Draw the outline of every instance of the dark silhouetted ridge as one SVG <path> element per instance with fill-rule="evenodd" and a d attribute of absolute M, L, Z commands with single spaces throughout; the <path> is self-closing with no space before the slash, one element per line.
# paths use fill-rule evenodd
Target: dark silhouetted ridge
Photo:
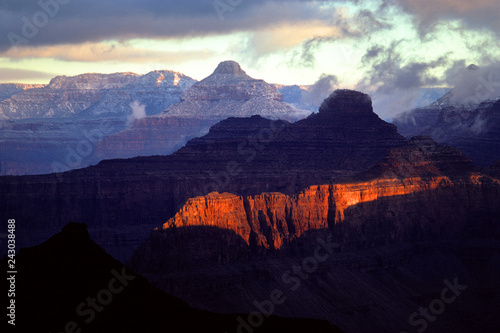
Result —
<path fill-rule="evenodd" d="M 16 326 L 19 332 L 64 332 L 68 324 L 72 322 L 83 332 L 237 332 L 239 323 L 237 319 L 240 315 L 221 315 L 193 309 L 184 302 L 151 286 L 146 279 L 114 259 L 91 240 L 84 224 L 70 223 L 46 242 L 36 247 L 22 249 L 16 259 L 22 263 L 22 274 L 17 275 L 16 285 L 18 292 L 16 296 L 17 311 Z M 286 319 L 272 316 L 265 319 L 262 326 L 254 332 L 341 332 L 324 321 L 301 319 Z M 93 311 L 89 301 L 92 297 L 100 310 Z M 248 315 L 242 314 L 241 318 L 247 319 Z M 5 268 L 5 258 L 2 263 Z"/>

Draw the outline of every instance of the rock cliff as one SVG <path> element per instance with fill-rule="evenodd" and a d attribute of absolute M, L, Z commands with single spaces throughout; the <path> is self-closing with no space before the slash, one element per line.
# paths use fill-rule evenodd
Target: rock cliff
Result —
<path fill-rule="evenodd" d="M 410 318 L 415 311 L 442 296 L 444 279 L 457 279 L 471 291 L 461 297 L 459 307 L 451 307 L 428 327 L 435 332 L 467 332 L 478 330 L 494 333 L 499 322 L 496 314 L 500 309 L 498 296 L 500 271 L 496 268 L 500 255 L 500 208 L 497 203 L 500 193 L 500 179 L 477 172 L 473 164 L 456 149 L 439 145 L 427 137 L 416 137 L 405 146 L 392 149 L 380 163 L 351 180 L 332 184 L 311 186 L 292 196 L 276 192 L 247 196 L 216 192 L 191 199 L 134 253 L 128 264 L 142 273 L 156 286 L 184 299 L 197 308 L 224 312 L 260 310 L 271 292 L 276 289 L 283 291 L 288 301 L 274 309 L 284 316 L 299 315 L 329 320 L 348 332 L 411 331 L 418 325 Z"/>
<path fill-rule="evenodd" d="M 54 78 L 47 86 L 4 85 L 0 86 L 0 98 L 3 91 L 9 97 L 0 101 L 0 118 L 5 118 L 0 127 L 0 174 L 6 175 L 41 174 L 80 168 L 90 165 L 87 159 L 100 141 L 107 136 L 121 131 L 129 127 L 136 118 L 159 113 L 166 107 L 179 101 L 181 93 L 196 81 L 182 74 L 170 71 L 154 71 L 144 75 L 129 73 L 101 74 L 85 74 L 72 77 L 61 76 Z M 130 106 L 133 101 L 144 106 L 144 110 L 134 112 Z"/>
<path fill-rule="evenodd" d="M 253 196 L 238 196 L 233 194 L 212 192 L 208 195 L 189 199 L 179 212 L 163 225 L 163 229 L 199 226 L 210 226 L 233 231 L 249 245 L 263 247 L 269 249 L 278 249 L 298 238 L 308 231 L 322 229 L 334 229 L 342 225 L 350 214 L 359 214 L 357 224 L 368 224 L 361 218 L 382 213 L 376 204 L 384 198 L 389 202 L 428 200 L 442 194 L 441 205 L 449 204 L 445 196 L 453 194 L 466 201 L 465 208 L 447 212 L 449 216 L 438 219 L 440 223 L 453 222 L 448 231 L 452 234 L 464 227 L 468 219 L 474 214 L 478 214 L 483 206 L 495 206 L 492 200 L 500 193 L 499 180 L 474 172 L 474 166 L 456 150 L 437 146 L 440 152 L 432 151 L 422 141 L 430 145 L 433 140 L 414 140 L 413 146 L 392 150 L 387 158 L 359 178 L 374 177 L 369 181 L 356 181 L 347 183 L 311 186 L 297 194 L 290 196 L 280 193 L 264 193 Z M 386 241 L 406 241 L 417 235 L 424 235 L 432 238 L 440 235 L 434 231 L 438 228 L 418 219 L 418 233 L 414 224 L 397 224 L 398 220 L 390 221 L 392 230 L 386 230 Z M 373 209 L 361 212 L 357 211 L 365 203 L 372 203 Z M 400 216 L 400 222 L 407 219 L 402 218 L 406 211 L 397 209 L 391 213 Z M 468 201 L 469 193 L 477 194 L 472 203 Z M 500 235 L 500 225 L 489 231 Z M 497 212 L 488 218 L 495 219 L 499 217 Z M 360 233 L 358 238 L 363 239 L 367 236 Z M 493 192 L 481 193 L 486 188 Z M 384 235 L 374 235 L 383 239 Z M 454 170 L 450 170 L 450 166 L 455 166 Z"/>
<path fill-rule="evenodd" d="M 70 220 L 88 222 L 91 235 L 99 235 L 100 244 L 121 259 L 127 258 L 148 234 L 151 226 L 159 226 L 176 213 L 188 199 L 215 191 L 247 196 L 268 192 L 280 192 L 290 196 L 314 184 L 325 184 L 366 171 L 381 161 L 390 149 L 404 146 L 408 142 L 397 133 L 395 127 L 380 120 L 373 112 L 366 95 L 350 91 L 343 91 L 334 93 L 331 98 L 349 95 L 359 97 L 358 102 L 346 106 L 345 112 L 333 102 L 332 108 L 323 107 L 321 111 L 293 124 L 281 120 L 275 121 L 256 116 L 248 118 L 229 118 L 212 127 L 207 136 L 191 140 L 186 146 L 169 156 L 140 157 L 127 160 L 114 160 L 104 161 L 93 167 L 71 172 L 44 176 L 2 177 L 0 190 L 5 209 L 1 213 L 37 224 L 37 233 L 28 225 L 24 226 L 25 245 L 36 244 Z"/>
<path fill-rule="evenodd" d="M 350 91 L 333 93 L 332 98 L 349 95 L 358 96 L 361 104 L 353 103 L 343 112 L 335 105 L 305 119 L 292 124 L 279 120 L 275 121 L 256 116 L 248 118 L 229 118 L 212 127 L 208 134 L 201 138 L 191 140 L 186 146 L 169 156 L 158 156 L 104 161 L 93 167 L 56 175 L 15 177 L 1 177 L 1 196 L 5 206 L 4 214 L 32 222 L 23 228 L 25 246 L 38 243 L 70 220 L 86 221 L 93 236 L 97 237 L 106 249 L 121 259 L 128 258 L 141 239 L 146 239 L 151 228 L 160 225 L 175 214 L 188 199 L 215 191 L 247 196 L 268 192 L 281 192 L 288 195 L 292 195 L 311 185 L 326 184 L 367 170 L 382 160 L 389 150 L 406 144 L 406 140 L 397 133 L 395 127 L 379 119 L 372 111 L 366 95 Z M 31 223 L 36 223 L 37 232 L 32 231 Z"/>
<path fill-rule="evenodd" d="M 155 114 L 160 112 L 166 107 L 178 101 L 182 92 L 196 81 L 180 73 L 169 71 L 154 71 L 144 75 L 132 73 L 98 74 L 84 74 L 72 77 L 60 76 L 53 78 L 48 85 L 35 89 L 27 89 L 0 101 L 0 115 L 9 119 L 48 118 L 70 117 L 76 115 L 87 118 L 92 117 L 111 116 L 127 118 L 131 114 L 129 103 L 136 100 L 145 105 L 147 114 Z"/>
<path fill-rule="evenodd" d="M 283 95 L 273 86 L 262 80 L 253 79 L 242 70 L 239 64 L 233 61 L 226 61 L 220 63 L 210 76 L 186 89 L 180 97 L 180 102 L 167 107 L 162 113 L 154 117 L 148 117 L 134 123 L 134 126 L 126 131 L 110 136 L 100 143 L 92 156 L 88 159 L 89 163 L 95 163 L 104 158 L 124 158 L 137 156 L 164 155 L 171 154 L 190 139 L 204 135 L 211 126 L 228 117 L 248 117 L 254 115 L 259 115 L 272 119 L 282 119 L 295 121 L 306 116 L 311 112 L 298 109 L 287 103 L 283 102 Z"/>
<path fill-rule="evenodd" d="M 3 83 L 1 84 L 0 85 L 0 101 L 6 100 L 12 96 L 22 92 L 26 90 L 40 88 L 42 88 L 46 85 L 40 84 L 30 84 L 8 83 Z M 7 119 L 6 115 L 1 114 L 0 119 Z"/>

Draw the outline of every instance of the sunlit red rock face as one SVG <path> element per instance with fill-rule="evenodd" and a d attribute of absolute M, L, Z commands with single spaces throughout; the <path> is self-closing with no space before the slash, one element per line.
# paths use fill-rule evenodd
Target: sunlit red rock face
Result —
<path fill-rule="evenodd" d="M 396 179 L 379 179 L 368 182 L 328 185 L 312 186 L 296 195 L 290 196 L 280 193 L 265 193 L 254 196 L 244 197 L 226 193 L 219 194 L 215 192 L 205 196 L 189 199 L 183 208 L 172 218 L 164 224 L 163 228 L 202 226 L 211 226 L 231 230 L 243 238 L 247 244 L 274 249 L 278 249 L 311 230 L 333 228 L 347 219 L 351 222 L 354 218 L 363 221 L 363 213 L 357 212 L 359 216 L 348 210 L 360 204 L 371 202 L 372 211 L 364 216 L 392 213 L 377 207 L 376 202 L 383 198 L 393 202 L 412 200 L 417 194 L 421 197 L 428 197 L 430 202 L 435 199 L 443 201 L 443 207 L 452 199 L 445 196 L 453 193 L 467 196 L 466 188 L 479 190 L 492 186 L 498 194 L 500 182 L 485 176 L 473 176 L 468 180 L 453 183 L 447 176 L 435 177 L 428 179 L 416 178 Z M 402 224 L 388 234 L 377 237 L 397 240 L 406 240 L 410 231 Z M 464 227 L 465 222 L 455 215 L 457 219 L 450 229 Z M 427 229 L 426 221 L 415 220 L 422 230 Z M 395 212 L 400 215 L 405 212 Z M 443 196 L 436 196 L 437 192 Z M 340 234 L 341 239 L 345 236 Z"/>
<path fill-rule="evenodd" d="M 296 194 L 291 195 L 275 192 L 265 192 L 257 195 L 245 196 L 215 192 L 189 199 L 179 212 L 164 224 L 163 228 L 195 226 L 210 226 L 231 230 L 242 237 L 248 245 L 278 249 L 296 239 L 309 230 L 328 229 L 345 231 L 337 234 L 340 239 L 352 240 L 350 223 L 354 221 L 359 225 L 365 223 L 364 217 L 380 216 L 394 225 L 374 237 L 378 239 L 395 240 L 411 240 L 412 236 L 419 237 L 421 231 L 431 230 L 435 234 L 438 223 L 454 222 L 447 229 L 452 233 L 463 228 L 472 211 L 493 211 L 489 206 L 496 207 L 494 201 L 499 192 L 500 184 L 497 178 L 484 175 L 476 171 L 474 165 L 456 149 L 440 145 L 426 137 L 414 137 L 407 146 L 391 149 L 383 160 L 369 170 L 348 181 L 337 183 L 310 186 Z M 449 212 L 446 207 L 453 206 L 453 196 L 464 204 Z M 412 206 L 422 208 L 421 216 L 429 215 L 421 221 L 420 217 L 412 212 Z M 410 229 L 416 226 L 421 229 L 418 233 Z M 403 222 L 398 226 L 395 215 Z M 435 226 L 426 218 L 435 219 Z M 435 203 L 444 213 L 433 207 Z M 378 202 L 385 203 L 378 207 Z"/>
<path fill-rule="evenodd" d="M 498 241 L 500 237 L 500 182 L 492 169 L 489 176 L 476 171 L 471 162 L 455 149 L 438 145 L 428 138 L 416 137 L 408 146 L 392 149 L 383 160 L 367 172 L 347 181 L 330 184 L 310 186 L 294 195 L 272 192 L 243 196 L 226 193 L 213 193 L 191 199 L 135 252 L 128 264 L 147 276 L 154 285 L 184 299 L 197 308 L 221 312 L 256 311 L 255 302 L 266 300 L 273 289 L 284 290 L 288 302 L 275 309 L 284 316 L 302 316 L 327 319 L 349 332 L 400 332 L 409 326 L 408 316 L 422 305 L 439 296 L 443 288 L 443 278 L 449 276 L 474 277 L 467 281 L 470 298 L 463 298 L 459 311 L 450 311 L 432 326 L 435 332 L 470 332 L 463 318 L 480 318 L 477 330 L 493 332 L 499 320 L 476 310 L 485 304 L 484 298 L 477 297 L 485 287 L 489 295 L 498 295 L 498 258 Z M 315 266 L 313 260 L 317 248 L 330 252 L 327 260 Z M 488 309 L 498 312 L 498 296 L 492 296 Z M 326 239 L 333 248 L 322 247 Z"/>

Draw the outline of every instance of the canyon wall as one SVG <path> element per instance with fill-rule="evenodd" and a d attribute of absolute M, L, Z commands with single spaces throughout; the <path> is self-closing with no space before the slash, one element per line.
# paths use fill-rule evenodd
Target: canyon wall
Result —
<path fill-rule="evenodd" d="M 156 156 L 102 161 L 97 165 L 79 170 L 43 176 L 0 177 L 0 198 L 5 208 L 0 213 L 1 218 L 19 220 L 20 233 L 25 237 L 19 243 L 24 246 L 37 244 L 70 221 L 88 223 L 90 233 L 94 236 L 98 234 L 100 244 L 118 258 L 124 260 L 145 240 L 153 226 L 159 226 L 176 213 L 188 199 L 215 191 L 247 196 L 268 192 L 280 192 L 290 196 L 314 184 L 328 184 L 366 171 L 379 163 L 391 149 L 404 146 L 410 143 L 397 133 L 396 127 L 384 122 L 373 112 L 369 96 L 356 91 L 335 91 L 317 114 L 292 124 L 279 120 L 271 120 L 256 116 L 248 118 L 229 118 L 213 126 L 204 137 L 192 140 L 170 156 Z M 456 162 L 464 163 L 455 152 Z M 430 151 L 424 154 L 432 156 Z"/>
<path fill-rule="evenodd" d="M 238 235 L 249 245 L 258 246 L 270 249 L 279 249 L 310 230 L 347 228 L 346 224 L 358 224 L 368 228 L 372 228 L 367 221 L 373 216 L 381 215 L 385 216 L 392 214 L 402 216 L 411 212 L 403 209 L 382 210 L 379 203 L 384 197 L 393 206 L 402 206 L 416 198 L 429 205 L 429 213 L 434 199 L 443 207 L 451 201 L 450 195 L 456 196 L 458 200 L 464 201 L 464 206 L 452 211 L 443 209 L 438 216 L 431 217 L 438 223 L 445 225 L 449 222 L 454 222 L 447 227 L 449 232 L 463 229 L 472 212 L 481 211 L 481 206 L 495 206 L 492 201 L 495 196 L 500 194 L 500 181 L 481 175 L 472 175 L 469 180 L 453 182 L 447 177 L 391 179 L 378 179 L 368 182 L 312 186 L 291 197 L 281 193 L 263 193 L 259 195 L 244 197 L 226 193 L 219 194 L 215 192 L 208 195 L 189 199 L 181 210 L 163 225 L 163 229 L 199 226 L 210 226 L 234 231 Z M 392 230 L 386 229 L 383 235 L 371 235 L 380 239 L 387 237 L 387 241 L 409 241 L 411 237 L 427 233 L 428 237 L 439 236 L 437 230 L 443 226 L 433 226 L 421 218 L 415 219 L 414 224 L 404 225 L 409 218 L 398 220 L 386 217 L 387 223 L 391 223 Z M 362 239 L 366 237 L 359 229 L 360 237 L 348 238 L 347 230 L 338 234 L 347 241 Z M 498 233 L 498 225 L 489 232 Z M 490 218 L 498 217 L 496 211 L 490 216 Z M 412 230 L 417 223 L 420 230 Z M 465 200 L 474 192 L 473 199 Z"/>
<path fill-rule="evenodd" d="M 138 248 L 128 263 L 159 288 L 183 299 L 196 308 L 229 313 L 236 311 L 263 311 L 269 308 L 269 298 L 274 289 L 282 291 L 287 302 L 274 306 L 275 313 L 285 316 L 302 316 L 328 320 L 348 332 L 391 332 L 412 331 L 416 324 L 409 319 L 413 312 L 439 298 L 444 287 L 443 281 L 456 279 L 468 288 L 459 301 L 429 326 L 429 332 L 468 332 L 477 330 L 494 333 L 499 321 L 493 314 L 500 310 L 498 293 L 500 246 L 500 181 L 477 173 L 465 178 L 452 180 L 448 177 L 375 179 L 369 182 L 363 182 L 313 186 L 293 196 L 277 193 L 267 193 L 246 197 L 223 193 L 189 199 L 184 207 L 159 230 L 152 233 L 147 241 Z"/>

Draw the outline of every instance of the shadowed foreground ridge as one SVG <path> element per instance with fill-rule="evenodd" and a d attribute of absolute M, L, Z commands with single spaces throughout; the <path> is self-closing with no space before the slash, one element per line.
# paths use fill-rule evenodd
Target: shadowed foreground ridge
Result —
<path fill-rule="evenodd" d="M 77 325 L 84 332 L 237 332 L 239 315 L 221 315 L 193 309 L 181 300 L 166 294 L 150 285 L 147 280 L 108 255 L 104 250 L 91 241 L 84 224 L 69 223 L 61 231 L 39 246 L 22 249 L 16 259 L 23 263 L 22 273 L 17 276 L 17 288 L 23 292 L 17 295 L 16 301 L 17 307 L 16 328 L 23 332 L 63 332 L 68 325 L 73 328 Z M 254 329 L 255 332 L 322 332 L 327 333 L 342 332 L 324 321 L 301 319 L 286 319 L 273 316 L 264 319 L 262 327 Z M 97 298 L 96 311 L 92 311 L 92 306 L 87 303 L 89 298 Z M 242 313 L 241 318 L 249 317 Z M 5 259 L 1 262 L 6 266 Z"/>

